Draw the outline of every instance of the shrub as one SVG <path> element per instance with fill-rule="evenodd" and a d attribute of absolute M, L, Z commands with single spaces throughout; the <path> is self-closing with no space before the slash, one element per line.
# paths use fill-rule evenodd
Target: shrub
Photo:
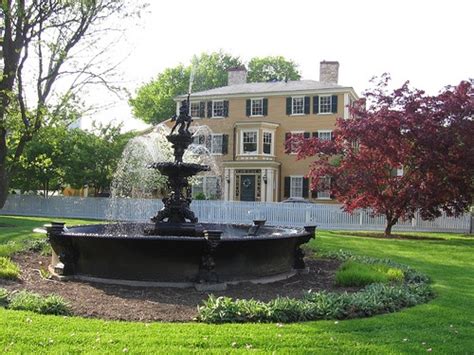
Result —
<path fill-rule="evenodd" d="M 194 200 L 206 200 L 206 195 L 202 192 L 197 193 L 194 197 Z"/>
<path fill-rule="evenodd" d="M 71 314 L 69 306 L 62 297 L 54 295 L 50 295 L 46 297 L 43 297 L 37 294 L 26 291 L 21 291 L 17 293 L 12 295 L 9 305 L 9 308 L 15 310 L 21 310 L 30 311 L 42 314 L 67 315 Z"/>
<path fill-rule="evenodd" d="M 378 314 L 393 312 L 428 301 L 434 297 L 434 293 L 428 284 L 429 278 L 405 265 L 398 264 L 391 261 L 365 257 L 358 257 L 346 252 L 341 252 L 337 257 L 346 261 L 346 269 L 359 268 L 370 271 L 369 276 L 380 272 L 387 280 L 404 281 L 397 284 L 373 283 L 354 293 L 307 292 L 301 300 L 286 298 L 278 298 L 268 302 L 252 300 L 234 300 L 228 297 L 215 297 L 211 295 L 198 309 L 197 321 L 211 323 L 240 322 L 290 322 L 326 319 L 345 319 L 370 316 Z"/>
<path fill-rule="evenodd" d="M 35 252 L 39 252 L 42 256 L 47 256 L 51 255 L 51 247 L 49 242 L 46 238 L 43 238 L 39 239 L 34 239 L 28 242 L 26 249 Z"/>
<path fill-rule="evenodd" d="M 0 307 L 7 307 L 9 302 L 8 295 L 9 297 L 9 294 L 7 290 L 3 288 L 0 288 Z"/>
<path fill-rule="evenodd" d="M 392 281 L 401 282 L 405 278 L 402 270 L 382 264 L 367 264 L 349 260 L 344 263 L 339 269 L 336 274 L 336 284 L 340 286 L 365 286 L 374 283 L 387 283 Z"/>
<path fill-rule="evenodd" d="M 19 275 L 20 275 L 20 271 L 19 267 L 8 258 L 6 257 L 0 257 L 0 278 L 5 279 L 18 279 Z"/>

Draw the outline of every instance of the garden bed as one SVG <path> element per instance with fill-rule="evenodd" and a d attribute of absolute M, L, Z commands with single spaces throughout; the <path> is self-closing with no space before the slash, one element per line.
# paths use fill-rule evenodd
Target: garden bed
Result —
<path fill-rule="evenodd" d="M 35 252 L 22 252 L 12 256 L 12 260 L 19 265 L 22 272 L 20 281 L 12 281 L 0 280 L 0 286 L 10 291 L 21 290 L 27 290 L 43 295 L 55 294 L 64 298 L 70 305 L 74 315 L 86 317 L 121 320 L 148 321 L 192 321 L 197 315 L 197 307 L 209 298 L 209 294 L 213 293 L 216 297 L 223 296 L 230 297 L 234 299 L 253 299 L 266 302 L 279 297 L 301 298 L 306 291 L 328 291 L 341 292 L 345 291 L 354 292 L 359 288 L 335 287 L 335 274 L 342 261 L 334 259 L 314 259 L 310 258 L 306 260 L 310 271 L 306 274 L 298 275 L 286 280 L 265 285 L 243 284 L 234 286 L 230 285 L 226 291 L 201 292 L 193 289 L 130 287 L 73 281 L 63 282 L 45 278 L 45 274 L 50 258 Z"/>

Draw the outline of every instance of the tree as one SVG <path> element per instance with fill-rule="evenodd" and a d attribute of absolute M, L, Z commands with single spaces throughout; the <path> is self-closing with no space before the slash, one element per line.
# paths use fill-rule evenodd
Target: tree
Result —
<path fill-rule="evenodd" d="M 150 124 L 156 124 L 170 118 L 176 111 L 176 105 L 173 99 L 178 95 L 187 93 L 189 89 L 189 84 L 192 70 L 194 73 L 194 77 L 192 91 L 200 91 L 226 85 L 227 79 L 227 69 L 241 65 L 241 63 L 239 59 L 223 52 L 215 52 L 210 54 L 203 53 L 199 56 L 194 56 L 192 60 L 192 64 L 186 67 L 181 64 L 173 68 L 167 68 L 154 79 L 139 88 L 135 98 L 130 99 L 129 103 L 132 107 L 135 116 Z"/>
<path fill-rule="evenodd" d="M 108 79 L 113 72 L 114 66 L 107 65 L 102 58 L 107 49 L 100 46 L 107 30 L 117 30 L 110 27 L 110 19 L 117 16 L 129 17 L 140 7 L 135 5 L 128 6 L 127 0 L 72 0 L 68 1 L 60 0 L 6 0 L 1 2 L 0 7 L 4 30 L 2 41 L 3 70 L 0 76 L 0 208 L 4 206 L 10 181 L 18 168 L 20 159 L 27 144 L 42 127 L 52 124 L 51 120 L 58 117 L 55 113 L 59 110 L 87 85 L 105 85 L 112 90 L 118 89 L 108 83 Z"/>
<path fill-rule="evenodd" d="M 268 56 L 266 57 L 256 57 L 251 59 L 248 65 L 248 78 L 249 82 L 283 81 L 286 80 L 300 80 L 301 76 L 297 69 L 297 65 L 292 61 L 288 60 L 281 56 Z"/>
<path fill-rule="evenodd" d="M 474 92 L 472 82 L 465 81 L 454 87 L 447 87 L 440 95 L 428 96 L 422 91 L 409 88 L 407 83 L 393 92 L 387 91 L 388 76 L 385 76 L 375 88 L 365 94 L 365 99 L 359 100 L 351 109 L 352 119 L 346 120 L 338 119 L 333 141 L 319 141 L 316 137 L 299 143 L 298 158 L 317 157 L 311 167 L 309 175 L 312 179 L 312 189 L 317 189 L 318 185 L 327 180 L 321 177 L 331 177 L 331 192 L 343 205 L 345 210 L 351 212 L 359 208 L 370 208 L 374 214 L 385 215 L 387 223 L 384 236 L 390 236 L 392 228 L 398 221 L 413 218 L 418 210 L 423 219 L 434 219 L 444 212 L 451 216 L 456 216 L 467 210 L 473 204 L 474 188 Z"/>
<path fill-rule="evenodd" d="M 243 65 L 239 58 L 222 52 L 215 52 L 210 54 L 203 53 L 193 57 L 191 65 L 187 66 L 179 65 L 173 68 L 166 69 L 154 79 L 139 88 L 135 97 L 129 100 L 134 115 L 150 124 L 157 124 L 171 117 L 176 111 L 176 105 L 173 99 L 180 94 L 186 94 L 189 90 L 189 84 L 192 71 L 194 76 L 192 91 L 197 92 L 227 85 L 227 69 Z M 249 63 L 248 82 L 276 80 L 300 80 L 296 64 L 280 56 L 275 57 L 253 58 Z"/>
<path fill-rule="evenodd" d="M 36 134 L 26 147 L 24 152 L 20 158 L 16 174 L 12 177 L 11 186 L 13 188 L 19 189 L 23 192 L 30 191 L 43 190 L 43 197 L 48 197 L 50 192 L 59 190 L 64 183 L 64 165 L 63 167 L 64 154 L 62 145 L 68 132 L 64 126 L 52 127 L 46 130 L 42 130 Z"/>
<path fill-rule="evenodd" d="M 40 131 L 27 146 L 21 158 L 17 173 L 12 179 L 11 187 L 26 191 L 43 190 L 43 196 L 48 197 L 50 191 L 56 191 L 68 185 L 74 188 L 79 189 L 86 185 L 94 188 L 96 194 L 108 191 L 111 185 L 114 173 L 125 146 L 135 134 L 134 132 L 120 133 L 121 126 L 115 127 L 109 124 L 102 126 L 95 127 L 94 132 L 88 132 L 78 129 L 69 129 L 64 125 L 59 125 Z"/>
<path fill-rule="evenodd" d="M 95 189 L 95 195 L 108 191 L 112 183 L 114 173 L 121 158 L 125 146 L 135 133 L 131 132 L 120 134 L 120 127 L 115 127 L 110 124 L 96 127 L 94 133 L 76 129 L 70 130 L 63 141 L 62 148 L 63 155 L 62 164 L 64 171 L 64 183 L 74 188 L 78 189 L 86 185 Z"/>

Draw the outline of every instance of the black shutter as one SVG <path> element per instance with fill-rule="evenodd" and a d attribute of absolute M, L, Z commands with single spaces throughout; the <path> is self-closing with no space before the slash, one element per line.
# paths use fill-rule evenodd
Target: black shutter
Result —
<path fill-rule="evenodd" d="M 319 96 L 313 96 L 313 112 L 314 114 L 318 114 L 319 112 Z"/>
<path fill-rule="evenodd" d="M 312 136 L 313 138 L 317 138 L 318 136 L 318 132 L 312 132 Z"/>
<path fill-rule="evenodd" d="M 287 115 L 291 115 L 292 113 L 292 99 L 291 97 L 287 97 L 286 102 L 286 113 Z"/>
<path fill-rule="evenodd" d="M 287 154 L 291 153 L 291 144 L 292 143 L 288 142 L 291 137 L 292 136 L 290 132 L 286 132 L 288 133 L 285 133 L 285 153 Z"/>
<path fill-rule="evenodd" d="M 268 115 L 268 100 L 269 99 L 265 98 L 263 100 L 263 115 L 266 116 Z"/>
<path fill-rule="evenodd" d="M 306 114 L 310 114 L 310 97 L 306 96 L 308 97 L 304 97 L 304 113 Z"/>
<path fill-rule="evenodd" d="M 246 115 L 248 118 L 251 114 L 251 101 L 252 100 L 248 99 L 246 101 Z"/>
<path fill-rule="evenodd" d="M 310 138 L 311 134 L 310 132 L 304 132 L 304 138 L 306 139 Z"/>
<path fill-rule="evenodd" d="M 223 134 L 222 143 L 222 154 L 224 155 L 228 154 L 228 141 L 229 135 L 227 134 Z"/>
<path fill-rule="evenodd" d="M 332 113 L 337 113 L 338 100 L 338 96 L 336 95 L 332 95 L 332 101 L 331 99 L 332 105 Z"/>
<path fill-rule="evenodd" d="M 315 190 L 311 191 L 311 197 L 313 198 L 317 198 L 318 196 L 318 195 L 317 191 L 313 191 Z"/>
<path fill-rule="evenodd" d="M 303 180 L 303 196 L 304 198 L 308 198 L 309 194 L 309 179 L 304 177 Z"/>
<path fill-rule="evenodd" d="M 334 178 L 330 178 L 330 186 L 329 184 L 330 192 L 330 199 L 335 199 L 335 197 L 333 193 L 332 194 L 332 189 L 334 182 Z"/>
<path fill-rule="evenodd" d="M 284 180 L 284 197 L 289 197 L 290 195 L 290 186 L 291 182 L 290 177 L 285 177 Z"/>
<path fill-rule="evenodd" d="M 225 100 L 223 101 L 224 107 L 224 117 L 228 117 L 229 113 L 229 101 Z"/>
<path fill-rule="evenodd" d="M 204 118 L 205 116 L 205 104 L 204 102 L 200 102 L 200 104 L 199 117 Z"/>
<path fill-rule="evenodd" d="M 212 101 L 208 101 L 207 104 L 207 116 L 208 118 L 212 117 Z"/>

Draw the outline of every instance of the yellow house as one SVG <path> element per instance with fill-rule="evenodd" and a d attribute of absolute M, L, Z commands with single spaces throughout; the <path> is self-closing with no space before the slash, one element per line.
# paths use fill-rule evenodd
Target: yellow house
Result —
<path fill-rule="evenodd" d="M 338 85 L 339 62 L 322 61 L 320 65 L 320 81 L 311 80 L 246 83 L 247 73 L 244 67 L 230 69 L 228 75 L 228 85 L 210 90 L 192 93 L 190 101 L 190 114 L 193 118 L 193 126 L 202 125 L 209 127 L 211 133 L 204 135 L 195 134 L 195 144 L 205 144 L 220 166 L 220 175 L 203 177 L 200 183 L 193 188 L 193 193 L 202 192 L 208 197 L 214 197 L 226 200 L 276 202 L 291 197 L 307 198 L 319 202 L 331 202 L 331 197 L 326 188 L 319 191 L 310 191 L 307 176 L 311 159 L 297 161 L 294 153 L 285 153 L 285 141 L 293 135 L 323 139 L 331 139 L 337 117 L 349 118 L 349 104 L 358 98 L 353 88 Z M 176 97 L 177 109 L 184 96 Z"/>

